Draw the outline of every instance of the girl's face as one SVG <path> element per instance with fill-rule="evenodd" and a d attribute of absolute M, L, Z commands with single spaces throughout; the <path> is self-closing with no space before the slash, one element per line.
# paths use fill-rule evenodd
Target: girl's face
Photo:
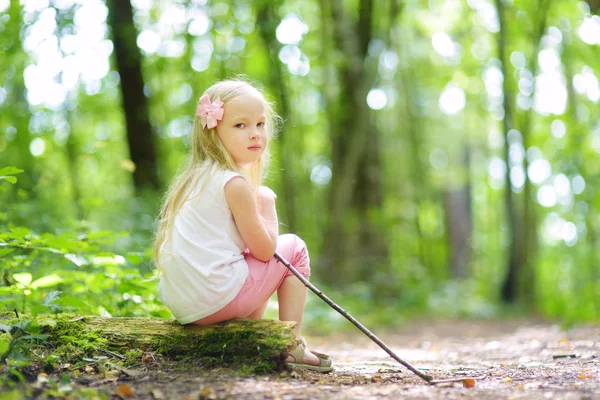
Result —
<path fill-rule="evenodd" d="M 242 167 L 257 161 L 264 152 L 267 144 L 267 140 L 266 119 L 263 99 L 257 95 L 251 94 L 244 94 L 230 101 L 224 105 L 224 114 L 223 118 L 219 123 L 216 129 L 218 136 L 238 167 Z"/>

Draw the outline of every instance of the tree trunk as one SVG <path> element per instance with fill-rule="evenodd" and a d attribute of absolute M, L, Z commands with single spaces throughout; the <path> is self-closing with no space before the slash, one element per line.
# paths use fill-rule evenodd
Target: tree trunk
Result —
<path fill-rule="evenodd" d="M 66 144 L 66 157 L 69 168 L 68 172 L 73 194 L 73 202 L 76 213 L 76 217 L 80 220 L 84 220 L 86 216 L 81 193 L 79 186 L 79 181 L 78 146 L 74 130 L 74 123 L 71 110 L 68 106 L 65 111 L 67 121 L 69 128 L 69 132 Z"/>
<path fill-rule="evenodd" d="M 63 314 L 51 315 L 47 314 L 36 317 L 41 327 L 41 333 L 50 335 L 43 344 L 51 346 L 53 352 L 73 359 L 60 362 L 77 362 L 83 357 L 108 354 L 121 359 L 126 359 L 137 350 L 137 358 L 143 352 L 157 354 L 171 359 L 198 360 L 205 366 L 240 364 L 252 365 L 265 371 L 273 370 L 284 360 L 289 349 L 294 347 L 296 340 L 292 330 L 296 323 L 267 320 L 238 319 L 215 325 L 201 326 L 197 325 L 185 326 L 170 320 L 147 318 L 107 318 L 96 316 L 79 316 L 72 314 Z M 0 316 L 1 324 L 10 325 L 27 318 L 15 319 L 13 313 L 3 312 Z"/>
<path fill-rule="evenodd" d="M 534 206 L 535 202 L 532 195 L 532 185 L 527 173 L 530 164 L 525 156 L 523 164 L 525 175 L 523 198 L 523 231 L 522 236 L 524 241 L 521 247 L 520 262 L 522 266 L 522 272 L 519 278 L 519 297 L 523 304 L 535 305 L 536 299 L 536 295 L 535 291 L 536 285 L 535 263 L 534 259 L 537 246 L 537 226 L 535 210 Z M 538 56 L 542 46 L 542 37 L 546 29 L 548 8 L 549 8 L 551 0 L 540 0 L 537 14 L 538 18 L 534 26 L 533 39 L 533 50 L 530 59 L 532 64 L 531 71 L 534 82 L 539 69 Z M 526 113 L 525 123 L 522 130 L 523 146 L 526 153 L 530 147 L 530 140 L 533 128 L 533 122 L 534 114 L 532 106 Z M 534 89 L 530 96 L 532 104 L 535 91 L 535 82 Z"/>
<path fill-rule="evenodd" d="M 512 101 L 514 95 L 510 88 L 509 79 L 511 75 L 508 71 L 505 53 L 507 38 L 504 7 L 501 0 L 496 0 L 500 24 L 500 30 L 498 46 L 504 79 L 503 84 L 503 103 L 505 114 L 504 122 L 505 144 L 505 160 L 507 167 L 505 197 L 510 238 L 508 272 L 502 286 L 502 299 L 506 302 L 513 303 L 520 301 L 525 305 L 533 305 L 535 301 L 535 276 L 533 262 L 534 250 L 537 241 L 535 215 L 532 205 L 531 184 L 527 176 L 528 162 L 526 157 L 523 166 L 525 172 L 524 193 L 521 213 L 520 208 L 516 206 L 510 179 L 510 166 L 508 132 L 513 126 Z M 551 0 L 540 0 L 538 18 L 533 25 L 534 29 L 532 41 L 533 49 L 531 57 L 533 78 L 535 79 L 538 67 L 537 58 L 541 45 L 541 41 L 546 25 L 546 16 Z M 532 127 L 532 110 L 530 109 L 526 115 L 525 122 L 521 132 L 523 139 L 523 146 L 526 152 L 529 146 Z"/>
<path fill-rule="evenodd" d="M 422 122 L 416 114 L 413 107 L 419 99 L 419 94 L 416 88 L 418 82 L 411 65 L 410 60 L 412 56 L 411 45 L 411 40 L 403 35 L 398 33 L 398 54 L 404 54 L 406 69 L 399 72 L 399 84 L 402 88 L 401 93 L 403 98 L 405 122 L 403 126 L 406 131 L 409 145 L 408 157 L 405 164 L 409 171 L 409 186 L 411 191 L 409 195 L 414 205 L 416 211 L 412 213 L 412 224 L 414 228 L 416 244 L 413 248 L 418 249 L 418 259 L 425 270 L 431 270 L 429 250 L 419 217 L 422 201 L 428 197 L 430 189 L 427 183 L 426 174 L 426 168 L 420 158 L 419 153 L 422 143 L 421 139 L 423 135 L 421 131 Z"/>
<path fill-rule="evenodd" d="M 8 95 L 5 103 L 11 106 L 10 119 L 7 126 L 0 127 L 1 132 L 8 132 L 6 127 L 11 126 L 16 130 L 16 136 L 12 139 L 17 151 L 8 153 L 6 160 L 0 163 L 0 167 L 11 165 L 23 169 L 24 173 L 18 177 L 18 186 L 28 191 L 29 197 L 36 198 L 34 187 L 39 175 L 35 172 L 34 159 L 30 151 L 31 137 L 29 130 L 30 110 L 25 95 L 26 90 L 23 75 L 27 62 L 27 55 L 23 49 L 21 41 L 22 15 L 22 7 L 19 0 L 11 0 L 8 12 L 9 18 L 2 41 L 10 39 L 3 47 L 6 51 L 5 56 L 5 67 L 12 71 L 13 77 L 7 79 L 7 87 Z M 17 200 L 17 190 L 12 190 L 15 200 Z"/>
<path fill-rule="evenodd" d="M 508 240 L 507 275 L 502 285 L 501 292 L 502 300 L 508 303 L 513 303 L 517 301 L 518 293 L 518 279 L 521 269 L 517 236 L 519 220 L 517 215 L 518 211 L 514 205 L 512 186 L 510 179 L 510 162 L 508 133 L 512 127 L 512 104 L 511 100 L 513 97 L 509 82 L 508 62 L 505 54 L 507 46 L 506 39 L 507 39 L 505 11 L 502 0 L 495 0 L 496 4 L 500 28 L 498 39 L 498 53 L 501 64 L 501 69 L 503 76 L 503 97 L 502 104 L 505 114 L 503 120 L 503 132 L 505 137 L 504 152 L 504 159 L 507 168 L 505 176 L 505 195 L 504 199 L 506 211 L 506 216 Z"/>
<path fill-rule="evenodd" d="M 365 101 L 372 81 L 363 66 L 369 43 L 372 37 L 372 27 L 371 23 L 373 2 L 369 0 L 360 1 L 360 17 L 357 23 L 353 22 L 345 12 L 340 0 L 324 2 L 330 6 L 333 19 L 333 34 L 337 49 L 349 58 L 339 67 L 339 78 L 341 107 L 327 114 L 334 119 L 330 121 L 330 133 L 332 157 L 332 176 L 329 205 L 331 215 L 326 235 L 322 263 L 323 278 L 330 283 L 339 282 L 340 276 L 345 276 L 347 280 L 362 280 L 376 264 L 378 269 L 387 265 L 387 247 L 382 230 L 374 225 L 369 214 L 380 209 L 381 201 L 379 139 L 379 131 L 370 120 L 370 111 Z"/>
<path fill-rule="evenodd" d="M 278 58 L 278 54 L 281 46 L 276 38 L 276 29 L 280 21 L 276 8 L 269 1 L 261 1 L 257 3 L 257 25 L 259 28 L 259 33 L 265 45 L 269 52 L 270 61 L 269 66 L 269 84 L 276 96 L 276 104 L 278 108 L 278 112 L 282 119 L 287 122 L 290 116 L 289 100 L 287 94 L 287 90 L 284 83 L 282 64 Z M 286 152 L 290 139 L 285 132 L 285 125 L 283 130 L 279 135 L 277 142 L 279 149 L 279 162 L 282 171 L 280 172 L 281 182 L 281 188 L 283 189 L 284 217 L 282 220 L 290 232 L 296 231 L 297 227 L 296 196 L 299 196 L 295 189 L 295 176 L 292 159 L 294 152 Z"/>
<path fill-rule="evenodd" d="M 452 278 L 457 279 L 463 279 L 468 277 L 469 273 L 468 267 L 471 260 L 472 253 L 471 248 L 472 227 L 471 188 L 470 181 L 465 184 L 455 188 L 451 187 L 445 190 L 444 195 L 445 213 L 446 219 L 447 235 L 449 243 L 450 261 L 450 270 Z M 469 148 L 465 149 L 464 166 L 468 171 L 469 165 Z"/>
<path fill-rule="evenodd" d="M 587 4 L 589 5 L 591 14 L 599 14 L 600 12 L 600 0 L 586 0 Z"/>
<path fill-rule="evenodd" d="M 562 56 L 566 80 L 567 94 L 567 114 L 571 117 L 572 123 L 568 137 L 572 142 L 566 147 L 574 149 L 572 157 L 576 169 L 584 180 L 586 184 L 583 198 L 588 207 L 585 216 L 585 221 L 587 244 L 587 251 L 578 253 L 584 260 L 581 266 L 586 265 L 588 269 L 587 273 L 582 270 L 575 273 L 576 288 L 584 288 L 586 294 L 578 290 L 579 297 L 591 299 L 591 306 L 594 310 L 594 316 L 600 312 L 600 299 L 596 292 L 596 282 L 600 282 L 600 271 L 597 266 L 598 260 L 597 250 L 598 246 L 597 212 L 594 205 L 599 181 L 596 174 L 590 174 L 583 156 L 586 138 L 589 132 L 589 127 L 585 126 L 578 118 L 576 114 L 577 104 L 576 93 L 573 84 L 573 56 L 570 45 L 570 41 L 566 40 Z M 562 30 L 562 33 L 566 39 L 574 33 Z"/>
<path fill-rule="evenodd" d="M 111 27 L 115 52 L 117 68 L 120 76 L 120 84 L 122 96 L 122 102 L 125 114 L 127 136 L 131 159 L 135 166 L 133 173 L 133 181 L 138 194 L 145 188 L 158 190 L 160 186 L 157 170 L 157 159 L 152 128 L 150 123 L 147 98 L 144 93 L 144 83 L 142 74 L 141 53 L 136 43 L 137 37 L 137 31 L 133 22 L 133 10 L 129 0 L 122 1 L 108 0 L 109 15 L 108 22 Z"/>

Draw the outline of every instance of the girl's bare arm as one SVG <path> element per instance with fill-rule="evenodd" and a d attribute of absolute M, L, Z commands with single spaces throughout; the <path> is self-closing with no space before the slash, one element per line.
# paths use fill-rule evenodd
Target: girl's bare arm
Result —
<path fill-rule="evenodd" d="M 278 224 L 275 203 L 276 196 L 270 189 L 263 187 L 259 190 L 258 205 L 250 185 L 243 177 L 233 177 L 225 186 L 225 196 L 235 221 L 237 227 L 246 245 L 253 256 L 262 261 L 269 261 L 273 256 L 276 248 L 278 233 Z"/>

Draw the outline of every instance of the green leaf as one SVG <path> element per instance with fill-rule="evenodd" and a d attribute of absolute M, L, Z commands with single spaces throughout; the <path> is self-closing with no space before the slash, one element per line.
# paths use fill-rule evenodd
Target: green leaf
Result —
<path fill-rule="evenodd" d="M 15 236 L 21 239 L 23 239 L 31 233 L 32 232 L 28 229 L 23 227 L 12 227 L 10 230 Z"/>
<path fill-rule="evenodd" d="M 17 178 L 12 176 L 1 176 L 0 174 L 0 180 L 5 180 L 10 183 L 13 184 L 17 182 Z"/>
<path fill-rule="evenodd" d="M 0 175 L 13 175 L 21 173 L 25 171 L 18 168 L 10 166 L 8 166 L 0 169 Z"/>
<path fill-rule="evenodd" d="M 53 286 L 58 284 L 62 282 L 64 280 L 59 276 L 55 274 L 51 275 L 45 276 L 36 280 L 30 285 L 32 289 L 43 288 Z"/>
<path fill-rule="evenodd" d="M 42 304 L 47 306 L 48 305 L 52 303 L 54 301 L 60 298 L 63 293 L 64 292 L 58 291 L 52 291 L 45 296 L 42 301 Z"/>
<path fill-rule="evenodd" d="M 129 253 L 126 255 L 126 259 L 132 264 L 137 266 L 139 264 L 143 261 L 143 253 Z"/>
<path fill-rule="evenodd" d="M 26 286 L 27 286 L 31 283 L 32 279 L 32 275 L 29 273 L 16 273 L 18 274 L 13 274 L 13 279 L 14 279 L 18 282 Z"/>
<path fill-rule="evenodd" d="M 13 328 L 21 329 L 22 330 L 26 331 L 32 322 L 31 320 L 25 319 L 20 319 L 19 321 L 13 324 Z"/>
<path fill-rule="evenodd" d="M 9 345 L 9 340 L 0 338 L 0 355 L 4 354 L 8 351 Z"/>
<path fill-rule="evenodd" d="M 0 251 L 0 257 L 3 257 L 13 252 L 14 252 L 15 249 L 13 248 L 1 248 Z"/>
<path fill-rule="evenodd" d="M 26 331 L 31 334 L 38 334 L 40 331 L 40 324 L 36 321 L 38 320 L 31 320 L 27 326 Z"/>

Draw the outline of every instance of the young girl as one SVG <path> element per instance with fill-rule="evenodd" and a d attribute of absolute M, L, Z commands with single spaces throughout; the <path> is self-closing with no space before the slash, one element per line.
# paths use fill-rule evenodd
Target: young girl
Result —
<path fill-rule="evenodd" d="M 235 318 L 262 318 L 270 296 L 277 290 L 280 320 L 298 322 L 293 331 L 300 343 L 285 361 L 290 365 L 322 372 L 332 371 L 331 362 L 326 355 L 306 350 L 306 344 L 299 334 L 308 289 L 283 265 L 273 257 L 276 250 L 306 277 L 310 275 L 309 258 L 305 243 L 295 235 L 279 235 L 275 192 L 260 184 L 268 156 L 268 145 L 276 130 L 279 118 L 259 90 L 244 81 L 227 80 L 217 83 L 206 90 L 197 106 L 189 163 L 170 187 L 163 204 L 154 248 L 155 258 L 161 274 L 159 289 L 161 299 L 181 324 L 211 324 Z"/>

